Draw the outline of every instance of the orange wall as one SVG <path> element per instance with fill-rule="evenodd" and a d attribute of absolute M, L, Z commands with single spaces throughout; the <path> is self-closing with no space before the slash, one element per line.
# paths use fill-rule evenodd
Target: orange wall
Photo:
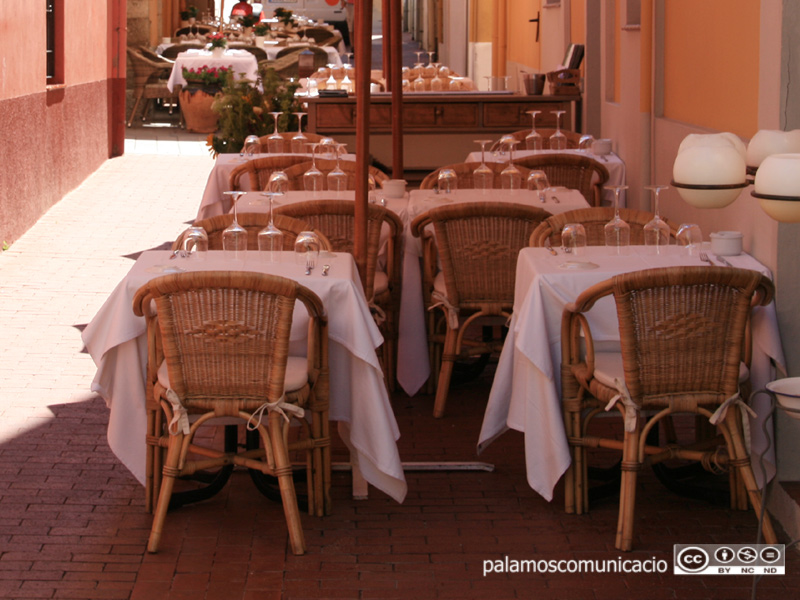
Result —
<path fill-rule="evenodd" d="M 671 0 L 665 3 L 665 46 L 664 117 L 682 122 L 722 131 L 730 131 L 748 139 L 758 130 L 759 39 L 760 3 L 752 0 Z"/>
<path fill-rule="evenodd" d="M 494 18 L 496 7 L 496 0 L 474 0 L 471 5 L 472 9 L 472 17 L 470 37 L 470 41 L 475 42 L 491 42 L 493 37 L 494 27 Z"/>
<path fill-rule="evenodd" d="M 508 51 L 507 60 L 538 69 L 540 68 L 540 58 L 539 45 L 536 41 L 536 24 L 528 21 L 535 17 L 540 9 L 540 0 L 513 0 L 508 2 Z"/>
<path fill-rule="evenodd" d="M 573 0 L 570 6 L 571 10 L 570 17 L 570 43 L 585 44 L 586 34 L 586 0 Z"/>

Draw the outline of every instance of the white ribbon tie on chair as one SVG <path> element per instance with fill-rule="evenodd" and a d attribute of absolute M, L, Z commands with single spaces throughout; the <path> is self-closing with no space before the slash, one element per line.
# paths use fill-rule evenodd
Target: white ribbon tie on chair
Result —
<path fill-rule="evenodd" d="M 166 396 L 172 408 L 173 416 L 168 426 L 168 430 L 171 435 L 176 435 L 179 431 L 184 434 L 190 434 L 190 428 L 188 414 L 185 408 L 182 404 L 177 394 L 169 387 L 166 391 Z"/>
<path fill-rule="evenodd" d="M 624 407 L 624 427 L 626 432 L 633 432 L 636 427 L 636 420 L 638 412 L 638 406 L 634 403 L 624 382 L 618 378 L 614 378 L 615 386 L 619 393 L 610 400 L 605 407 L 605 411 L 611 410 L 619 399 L 621 400 Z"/>
<path fill-rule="evenodd" d="M 268 402 L 263 403 L 251 416 L 247 423 L 247 429 L 250 431 L 257 429 L 260 425 L 265 411 L 270 412 L 277 411 L 287 422 L 290 420 L 285 411 L 289 411 L 299 418 L 303 418 L 305 413 L 303 408 L 296 405 L 285 402 L 285 396 L 283 396 L 277 401 L 272 403 Z M 253 424 L 253 418 L 257 418 L 257 422 Z"/>
<path fill-rule="evenodd" d="M 459 324 L 458 315 L 458 309 L 450 303 L 446 296 L 435 290 L 431 294 L 431 299 L 438 301 L 431 305 L 427 310 L 432 310 L 438 307 L 443 306 L 445 309 L 447 317 L 448 325 L 450 329 L 457 329 Z"/>
<path fill-rule="evenodd" d="M 728 409 L 733 404 L 738 404 L 743 407 L 746 412 L 754 419 L 758 416 L 749 405 L 743 400 L 738 392 L 737 393 L 725 400 L 712 415 L 709 419 L 709 421 L 712 425 L 716 425 L 720 421 L 724 420 Z"/>

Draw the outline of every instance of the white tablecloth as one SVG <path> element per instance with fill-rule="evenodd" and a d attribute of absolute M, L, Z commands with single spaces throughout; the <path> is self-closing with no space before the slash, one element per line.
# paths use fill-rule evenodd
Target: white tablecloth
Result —
<path fill-rule="evenodd" d="M 199 69 L 205 65 L 219 67 L 229 67 L 234 70 L 237 78 L 250 80 L 255 82 L 258 74 L 258 65 L 255 56 L 245 50 L 230 49 L 226 51 L 223 57 L 217 58 L 212 56 L 211 52 L 203 50 L 189 50 L 181 53 L 176 57 L 167 86 L 171 92 L 176 85 L 185 85 L 186 81 L 183 77 L 182 68 Z"/>
<path fill-rule="evenodd" d="M 685 255 L 679 247 L 670 247 L 671 252 L 660 256 L 645 254 L 644 247 L 632 247 L 630 256 L 612 256 L 605 247 L 588 248 L 587 256 L 581 260 L 594 262 L 599 268 L 588 270 L 569 270 L 558 267 L 568 259 L 563 253 L 553 256 L 544 249 L 527 247 L 520 254 L 517 267 L 514 312 L 490 394 L 478 443 L 479 452 L 509 428 L 524 432 L 528 484 L 547 500 L 551 500 L 554 487 L 571 462 L 564 428 L 560 394 L 561 318 L 564 306 L 586 289 L 619 273 L 658 267 L 704 264 L 698 258 Z M 782 366 L 784 362 L 774 303 L 755 309 L 752 316 L 753 348 L 751 379 L 754 390 L 775 378 L 769 359 Z M 604 298 L 587 314 L 594 339 L 600 341 L 618 341 L 619 337 L 614 298 Z M 753 258 L 745 254 L 727 258 L 734 266 L 756 270 L 770 276 L 769 270 Z M 767 441 L 760 436 L 760 423 L 751 425 L 753 449 L 756 453 L 763 452 Z M 763 417 L 769 401 L 762 397 L 755 401 L 754 409 Z"/>
<path fill-rule="evenodd" d="M 404 499 L 407 488 L 396 444 L 399 432 L 389 401 L 380 365 L 375 350 L 383 341 L 367 307 L 352 255 L 340 253 L 324 260 L 331 265 L 330 276 L 322 277 L 317 269 L 311 277 L 303 275 L 303 267 L 295 263 L 293 253 L 285 253 L 281 263 L 268 263 L 256 252 L 248 252 L 238 269 L 266 272 L 296 279 L 321 297 L 329 317 L 330 419 L 339 422 L 340 435 L 351 450 L 351 459 L 368 481 L 399 502 Z M 145 481 L 145 384 L 147 349 L 145 320 L 132 313 L 132 300 L 135 293 L 145 282 L 163 273 L 163 267 L 178 267 L 190 270 L 223 270 L 232 268 L 232 261 L 221 252 L 210 252 L 205 261 L 195 258 L 169 260 L 170 251 L 144 252 L 83 332 L 82 338 L 98 369 L 91 389 L 103 397 L 110 409 L 108 439 L 112 451 L 141 483 Z M 291 337 L 294 352 L 303 350 L 307 332 L 300 307 L 295 313 Z"/>
<path fill-rule="evenodd" d="M 247 157 L 229 153 L 227 154 L 219 154 L 209 175 L 198 212 L 197 219 L 202 219 L 226 213 L 231 210 L 230 199 L 222 193 L 230 190 L 229 181 L 230 174 L 235 167 L 247 161 Z M 243 177 L 240 182 L 240 188 L 244 191 L 250 191 L 249 177 Z M 339 160 L 355 160 L 355 154 L 342 154 Z M 254 154 L 253 159 L 280 155 L 262 154 Z M 310 153 L 306 158 L 311 161 Z"/>
<path fill-rule="evenodd" d="M 399 324 L 397 378 L 401 387 L 411 396 L 417 393 L 430 375 L 430 370 L 423 300 L 420 263 L 422 248 L 420 240 L 412 236 L 406 226 L 404 248 L 402 290 Z M 430 209 L 447 202 L 503 201 L 537 206 L 555 214 L 589 206 L 579 191 L 562 189 L 556 192 L 560 202 L 556 203 L 551 200 L 541 204 L 537 192 L 500 190 L 480 190 L 464 189 L 448 194 L 436 194 L 431 190 L 415 190 L 410 193 L 407 214 L 409 224 L 416 216 Z"/>
<path fill-rule="evenodd" d="M 620 185 L 625 185 L 626 177 L 625 164 L 614 152 L 607 155 L 595 155 L 589 152 L 588 156 L 602 163 L 609 170 L 609 179 L 605 186 Z M 548 154 L 560 152 L 566 154 L 587 155 L 584 151 L 572 150 L 559 151 L 549 150 L 537 151 L 516 149 L 513 155 L 514 159 L 523 158 L 543 154 Z M 485 156 L 486 162 L 508 162 L 508 154 L 492 153 L 487 150 Z M 614 196 L 612 190 L 603 190 L 603 205 L 613 206 Z M 466 162 L 481 162 L 481 151 L 473 151 L 468 154 Z M 623 190 L 620 195 L 620 207 L 626 207 L 626 194 Z"/>

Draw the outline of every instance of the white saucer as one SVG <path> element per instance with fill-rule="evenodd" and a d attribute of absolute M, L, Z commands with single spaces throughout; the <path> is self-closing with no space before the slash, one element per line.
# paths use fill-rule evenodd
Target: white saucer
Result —
<path fill-rule="evenodd" d="M 559 268 L 571 270 L 589 270 L 594 269 L 600 266 L 592 262 L 584 261 L 567 261 L 560 264 Z"/>

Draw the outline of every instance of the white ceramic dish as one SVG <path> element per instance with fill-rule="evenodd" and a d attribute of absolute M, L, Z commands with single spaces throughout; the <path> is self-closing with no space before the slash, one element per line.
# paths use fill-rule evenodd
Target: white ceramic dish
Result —
<path fill-rule="evenodd" d="M 593 269 L 598 268 L 599 265 L 591 262 L 585 261 L 567 261 L 560 264 L 559 268 L 570 270 L 589 270 Z"/>

